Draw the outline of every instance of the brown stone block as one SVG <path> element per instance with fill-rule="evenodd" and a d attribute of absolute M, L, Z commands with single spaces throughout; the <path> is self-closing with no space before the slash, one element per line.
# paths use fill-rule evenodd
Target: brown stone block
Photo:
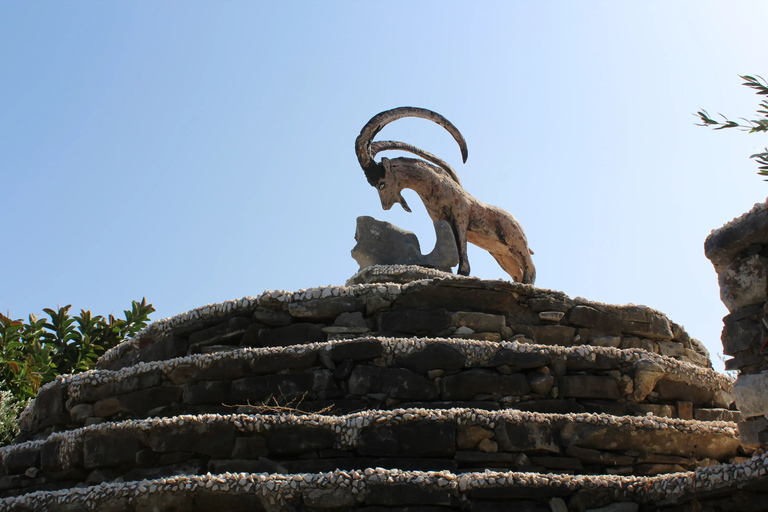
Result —
<path fill-rule="evenodd" d="M 456 374 L 443 377 L 441 395 L 443 400 L 470 400 L 479 395 L 520 396 L 530 392 L 530 388 L 524 375 L 518 374 L 504 375 L 493 371 L 475 369 L 464 371 Z"/>
<path fill-rule="evenodd" d="M 576 332 L 576 328 L 562 325 L 545 325 L 543 326 L 532 326 L 531 329 L 533 333 L 535 343 L 546 345 L 573 346 L 578 343 L 574 340 Z"/>
<path fill-rule="evenodd" d="M 423 310 L 413 309 L 379 312 L 378 319 L 379 330 L 385 332 L 393 332 L 413 334 L 424 334 L 443 330 L 451 325 L 451 317 L 446 310 L 442 308 Z"/>
<path fill-rule="evenodd" d="M 674 337 L 669 321 L 665 315 L 644 306 L 627 306 L 621 308 L 621 315 L 623 322 L 622 332 L 638 336 L 651 339 L 671 339 Z"/>
<path fill-rule="evenodd" d="M 587 398 L 595 398 L 612 399 L 617 400 L 621 398 L 621 394 L 619 393 L 617 380 L 612 377 L 606 376 L 584 375 L 567 375 L 559 378 L 559 388 L 560 396 L 564 397 Z"/>
<path fill-rule="evenodd" d="M 659 400 L 677 401 L 690 402 L 696 405 L 704 404 L 713 398 L 714 392 L 708 389 L 662 378 L 657 383 L 654 389 L 659 395 Z"/>
<path fill-rule="evenodd" d="M 678 413 L 678 418 L 686 420 L 692 420 L 694 415 L 693 414 L 693 405 L 691 402 L 681 401 L 677 401 L 676 405 Z"/>
<path fill-rule="evenodd" d="M 288 305 L 288 311 L 293 318 L 298 318 L 304 320 L 322 321 L 323 320 L 333 320 L 342 313 L 349 312 L 363 311 L 365 308 L 363 302 L 359 299 L 355 297 L 328 297 L 326 298 L 320 298 L 303 301 L 293 302 Z"/>
<path fill-rule="evenodd" d="M 360 432 L 357 450 L 361 455 L 372 456 L 386 456 L 429 457 L 452 456 L 456 450 L 456 424 L 452 421 L 438 421 L 414 420 L 388 424 L 374 424 Z"/>
<path fill-rule="evenodd" d="M 604 335 L 620 335 L 621 333 L 623 324 L 621 319 L 618 315 L 614 315 L 607 312 L 600 311 L 592 307 L 584 305 L 575 305 L 568 313 L 566 317 L 567 322 L 575 326 L 588 328 L 597 333 Z"/>

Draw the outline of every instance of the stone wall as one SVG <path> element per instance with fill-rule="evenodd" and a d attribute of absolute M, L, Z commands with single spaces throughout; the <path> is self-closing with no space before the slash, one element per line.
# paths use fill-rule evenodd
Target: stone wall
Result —
<path fill-rule="evenodd" d="M 290 292 L 278 291 L 204 307 L 157 322 L 101 358 L 97 370 L 61 377 L 43 387 L 34 402 L 23 412 L 18 443 L 0 449 L 0 510 L 101 510 L 143 512 L 150 510 L 313 511 L 471 510 L 475 511 L 524 510 L 529 512 L 683 510 L 692 499 L 721 510 L 747 510 L 740 500 L 755 502 L 761 492 L 740 487 L 765 484 L 768 460 L 762 455 L 752 456 L 739 445 L 735 421 L 741 418 L 731 396 L 732 380 L 712 370 L 705 349 L 663 314 L 648 307 L 606 305 L 527 285 L 462 277 L 414 267 L 365 269 L 348 284 Z"/>
<path fill-rule="evenodd" d="M 725 362 L 726 369 L 740 372 L 734 387 L 734 398 L 745 419 L 739 425 L 742 445 L 752 448 L 768 443 L 768 420 L 765 416 L 768 411 L 768 360 L 765 356 L 767 346 L 768 304 L 768 203 L 756 204 L 751 211 L 712 232 L 705 242 L 705 253 L 717 271 L 721 299 L 730 313 L 723 319 L 724 327 L 721 336 L 724 354 L 732 357 Z"/>

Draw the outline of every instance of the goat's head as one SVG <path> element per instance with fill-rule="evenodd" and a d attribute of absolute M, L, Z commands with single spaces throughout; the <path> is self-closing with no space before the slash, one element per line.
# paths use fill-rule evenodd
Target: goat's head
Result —
<path fill-rule="evenodd" d="M 382 168 L 384 172 L 378 182 L 374 185 L 377 190 L 384 210 L 389 210 L 394 204 L 399 203 L 406 212 L 411 212 L 411 210 L 401 193 L 403 188 L 399 181 L 396 173 L 391 170 L 391 164 L 390 160 L 383 157 L 381 163 L 377 164 Z"/>
<path fill-rule="evenodd" d="M 358 160 L 366 175 L 368 182 L 378 190 L 383 209 L 388 210 L 397 202 L 407 211 L 411 211 L 401 193 L 402 187 L 398 182 L 396 174 L 391 171 L 391 162 L 384 157 L 380 163 L 375 162 L 374 158 L 378 152 L 388 150 L 397 150 L 406 151 L 417 155 L 435 164 L 460 185 L 458 177 L 454 170 L 446 163 L 437 157 L 425 151 L 405 143 L 393 141 L 383 141 L 374 143 L 373 138 L 388 124 L 398 119 L 406 117 L 414 117 L 428 119 L 445 128 L 456 140 L 461 150 L 463 161 L 466 161 L 468 152 L 465 140 L 456 127 L 449 121 L 438 113 L 426 109 L 414 107 L 401 107 L 378 113 L 364 126 L 356 140 L 355 147 Z"/>

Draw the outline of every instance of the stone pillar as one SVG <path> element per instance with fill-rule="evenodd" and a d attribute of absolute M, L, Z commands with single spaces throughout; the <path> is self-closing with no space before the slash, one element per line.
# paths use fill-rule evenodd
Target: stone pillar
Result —
<path fill-rule="evenodd" d="M 755 205 L 752 210 L 711 233 L 705 242 L 705 254 L 713 264 L 718 276 L 721 299 L 730 313 L 723 318 L 724 325 L 721 337 L 724 355 L 733 357 L 724 363 L 727 370 L 738 370 L 739 374 L 733 389 L 734 398 L 743 418 L 739 425 L 741 444 L 748 449 L 768 444 L 768 357 L 768 202 Z"/>

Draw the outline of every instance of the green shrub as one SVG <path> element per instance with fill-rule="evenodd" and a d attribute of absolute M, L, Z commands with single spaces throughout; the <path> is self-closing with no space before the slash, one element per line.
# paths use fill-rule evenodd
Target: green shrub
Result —
<path fill-rule="evenodd" d="M 80 315 L 69 316 L 70 305 L 53 309 L 43 309 L 48 319 L 29 314 L 28 321 L 14 320 L 0 313 L 0 445 L 10 442 L 17 431 L 16 418 L 29 400 L 37 394 L 40 386 L 55 379 L 57 375 L 78 373 L 93 368 L 99 356 L 125 339 L 133 336 L 147 325 L 150 315 L 155 309 L 143 299 L 140 303 L 133 300 L 131 310 L 124 310 L 124 320 L 113 317 L 93 316 L 90 311 L 81 310 Z"/>
<path fill-rule="evenodd" d="M 19 414 L 26 406 L 29 400 L 18 400 L 9 390 L 0 390 L 0 447 L 12 443 L 19 430 L 17 419 Z"/>

